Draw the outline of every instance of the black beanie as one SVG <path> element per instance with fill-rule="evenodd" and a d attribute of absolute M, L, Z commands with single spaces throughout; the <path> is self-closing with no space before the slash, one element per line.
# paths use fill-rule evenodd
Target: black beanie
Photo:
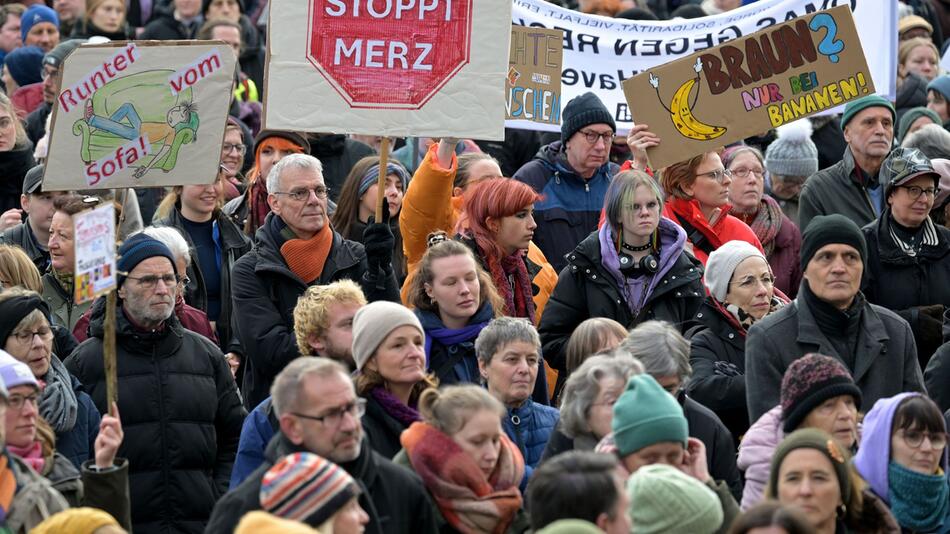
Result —
<path fill-rule="evenodd" d="M 816 216 L 809 223 L 802 236 L 802 244 L 800 252 L 800 265 L 803 273 L 806 269 L 807 265 L 818 250 L 829 244 L 843 244 L 852 246 L 859 252 L 862 262 L 866 262 L 867 258 L 866 241 L 860 229 L 851 219 L 839 214 L 833 214 L 822 216 Z"/>
<path fill-rule="evenodd" d="M 202 15 L 206 15 L 211 4 L 213 0 L 203 0 L 202 3 L 202 12 L 201 10 Z M 244 14 L 245 12 L 244 4 L 244 0 L 237 0 L 238 5 L 240 13 Z"/>
<path fill-rule="evenodd" d="M 565 107 L 562 114 L 561 140 L 564 144 L 580 129 L 592 124 L 608 124 L 615 133 L 616 126 L 613 118 L 601 100 L 593 92 L 587 92 L 569 101 Z"/>

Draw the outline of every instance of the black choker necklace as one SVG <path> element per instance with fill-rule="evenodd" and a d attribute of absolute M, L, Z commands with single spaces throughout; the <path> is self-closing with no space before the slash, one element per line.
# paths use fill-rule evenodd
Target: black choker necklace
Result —
<path fill-rule="evenodd" d="M 621 243 L 622 248 L 628 251 L 635 252 L 639 252 L 648 250 L 652 248 L 652 244 L 648 243 L 642 246 L 633 246 L 629 245 L 624 242 Z"/>

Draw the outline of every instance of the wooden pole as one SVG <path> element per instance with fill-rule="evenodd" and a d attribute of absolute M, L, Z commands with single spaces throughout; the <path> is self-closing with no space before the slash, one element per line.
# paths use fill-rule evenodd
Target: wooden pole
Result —
<path fill-rule="evenodd" d="M 106 313 L 105 317 L 103 347 L 104 367 L 108 408 L 108 412 L 114 416 L 114 407 L 117 403 L 117 397 L 116 338 L 116 290 L 112 289 L 106 296 Z"/>
<path fill-rule="evenodd" d="M 390 147 L 390 138 L 384 136 L 381 141 L 380 150 L 380 161 L 377 194 L 378 195 L 375 216 L 375 222 L 378 223 L 383 220 L 383 210 L 386 203 L 386 199 L 385 192 L 386 188 L 387 170 Z"/>

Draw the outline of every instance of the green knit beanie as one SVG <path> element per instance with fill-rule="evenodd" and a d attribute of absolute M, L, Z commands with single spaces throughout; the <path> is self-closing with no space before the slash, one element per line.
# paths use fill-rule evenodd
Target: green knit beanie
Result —
<path fill-rule="evenodd" d="M 633 525 L 632 534 L 711 534 L 717 531 L 723 523 L 724 515 L 720 501 L 715 492 L 698 480 L 669 465 L 657 464 L 639 468 L 628 480 L 627 485 L 630 518 Z"/>
<path fill-rule="evenodd" d="M 786 437 L 776 448 L 772 458 L 766 496 L 775 499 L 778 493 L 777 487 L 780 468 L 786 456 L 791 452 L 797 449 L 808 448 L 818 451 L 827 457 L 833 468 L 839 484 L 842 501 L 848 503 L 851 495 L 850 460 L 850 455 L 847 450 L 836 441 L 830 434 L 815 428 L 804 428 L 796 431 Z"/>
<path fill-rule="evenodd" d="M 602 531 L 595 525 L 587 521 L 576 519 L 563 519 L 551 523 L 542 529 L 537 531 L 536 534 L 602 534 Z"/>
<path fill-rule="evenodd" d="M 915 107 L 905 112 L 898 125 L 896 142 L 901 143 L 904 139 L 912 124 L 922 117 L 928 117 L 934 124 L 941 125 L 943 122 L 937 113 L 925 107 Z"/>
<path fill-rule="evenodd" d="M 865 109 L 871 107 L 884 107 L 888 109 L 892 116 L 892 123 L 896 123 L 896 114 L 895 109 L 892 103 L 886 99 L 876 94 L 873 94 L 847 103 L 841 118 L 841 125 L 842 130 L 856 114 Z"/>
<path fill-rule="evenodd" d="M 631 377 L 625 390 L 615 404 L 613 410 L 612 429 L 618 452 L 624 457 L 648 446 L 663 442 L 680 442 L 686 448 L 688 437 L 688 427 L 682 408 L 673 396 L 663 389 L 650 375 L 642 374 Z"/>

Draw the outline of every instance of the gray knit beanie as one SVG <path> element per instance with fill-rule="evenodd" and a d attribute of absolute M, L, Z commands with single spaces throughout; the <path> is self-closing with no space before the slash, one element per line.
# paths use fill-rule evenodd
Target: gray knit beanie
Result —
<path fill-rule="evenodd" d="M 711 296 L 719 302 L 723 302 L 728 292 L 730 282 L 736 269 L 741 262 L 750 257 L 761 257 L 768 265 L 768 261 L 761 251 L 747 242 L 739 240 L 733 240 L 724 244 L 710 254 L 707 261 L 704 279 Z"/>
<path fill-rule="evenodd" d="M 412 326 L 418 329 L 424 338 L 425 333 L 419 320 L 414 313 L 402 305 L 386 301 L 376 301 L 360 308 L 354 316 L 352 327 L 353 336 L 352 351 L 357 370 L 361 370 L 389 334 L 394 330 L 402 326 Z"/>
<path fill-rule="evenodd" d="M 812 127 L 809 119 L 803 119 L 779 127 L 776 131 L 778 138 L 769 145 L 765 153 L 765 166 L 769 173 L 782 176 L 795 176 L 808 177 L 818 171 L 818 152 L 814 143 L 811 139 Z"/>

